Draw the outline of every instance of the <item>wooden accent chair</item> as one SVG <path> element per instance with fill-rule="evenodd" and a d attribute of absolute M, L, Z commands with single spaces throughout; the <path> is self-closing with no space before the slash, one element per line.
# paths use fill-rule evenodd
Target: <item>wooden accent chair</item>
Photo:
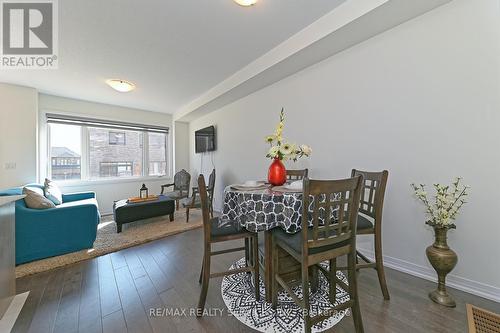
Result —
<path fill-rule="evenodd" d="M 190 213 L 190 209 L 197 209 L 201 208 L 201 202 L 199 196 L 199 187 L 192 187 L 192 194 L 190 198 L 186 198 L 182 200 L 182 205 L 186 210 L 186 222 L 189 222 Z M 213 202 L 216 174 L 215 169 L 213 169 L 209 177 L 209 181 L 208 185 L 206 189 L 208 193 L 209 206 L 209 210 L 211 218 L 213 218 Z"/>
<path fill-rule="evenodd" d="M 357 230 L 357 235 L 364 235 L 373 234 L 375 246 L 375 262 L 371 262 L 368 258 L 358 251 L 357 254 L 364 262 L 357 265 L 357 269 L 368 268 L 374 268 L 377 272 L 379 281 L 384 299 L 389 300 L 390 298 L 385 277 L 382 253 L 382 215 L 385 191 L 388 177 L 388 171 L 386 170 L 379 172 L 370 172 L 353 169 L 351 175 L 353 177 L 358 175 L 362 175 L 364 180 L 361 192 L 361 199 L 358 217 Z"/>
<path fill-rule="evenodd" d="M 294 302 L 304 309 L 305 333 L 311 332 L 312 325 L 326 319 L 332 315 L 333 311 L 351 308 L 356 332 L 363 332 L 363 327 L 358 298 L 356 275 L 356 226 L 363 176 L 341 180 L 310 180 L 306 177 L 304 181 L 302 213 L 302 231 L 291 235 L 279 228 L 273 229 L 273 267 L 279 267 L 278 248 L 281 248 L 301 263 L 301 282 L 303 290 L 303 300 L 299 299 L 294 293 L 291 286 L 283 279 L 277 271 L 273 271 L 272 284 L 272 305 L 275 310 L 277 305 L 278 284 L 290 295 Z M 331 303 L 335 303 L 336 295 L 336 285 L 339 284 L 350 296 L 350 300 L 315 316 L 311 318 L 309 295 L 309 270 L 310 266 L 317 266 L 330 282 L 329 298 Z M 344 255 L 348 255 L 348 286 L 342 281 L 336 277 L 336 259 Z M 327 270 L 317 264 L 329 259 L 331 270 Z M 312 217 L 313 227 L 308 227 L 308 217 Z M 309 213 L 308 208 L 312 202 L 313 212 Z M 320 225 L 320 219 L 324 221 L 324 225 Z"/>
<path fill-rule="evenodd" d="M 209 279 L 211 278 L 245 272 L 253 272 L 255 289 L 255 296 L 258 301 L 260 299 L 259 280 L 259 267 L 257 249 L 257 233 L 253 233 L 241 228 L 239 224 L 235 221 L 221 221 L 218 217 L 210 218 L 209 201 L 204 176 L 200 174 L 198 181 L 199 194 L 201 202 L 201 208 L 203 217 L 204 239 L 204 253 L 199 281 L 202 285 L 198 306 L 197 316 L 201 316 L 204 308 L 209 284 Z M 245 240 L 249 239 L 252 244 L 253 256 L 253 266 L 236 269 L 222 272 L 212 273 L 210 263 L 212 256 L 239 251 L 249 251 L 245 246 L 217 251 L 212 251 L 212 244 L 239 239 Z"/>
<path fill-rule="evenodd" d="M 468 325 L 468 333 L 487 333 L 500 332 L 500 315 L 477 307 L 470 304 L 466 304 Z"/>
<path fill-rule="evenodd" d="M 301 180 L 306 177 L 308 177 L 308 169 L 303 169 L 301 170 L 286 170 L 287 180 L 288 181 L 292 181 Z"/>
<path fill-rule="evenodd" d="M 164 190 L 169 187 L 173 187 L 173 191 L 168 192 L 168 196 L 176 200 L 176 209 L 179 210 L 179 200 L 183 199 L 188 197 L 189 193 L 189 188 L 191 180 L 191 176 L 184 168 L 182 170 L 176 173 L 174 177 L 174 183 L 162 185 L 161 188 L 161 194 L 164 194 Z"/>

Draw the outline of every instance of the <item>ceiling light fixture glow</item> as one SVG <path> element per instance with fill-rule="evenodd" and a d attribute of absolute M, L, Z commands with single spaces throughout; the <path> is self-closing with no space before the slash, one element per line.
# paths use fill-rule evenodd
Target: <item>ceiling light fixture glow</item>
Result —
<path fill-rule="evenodd" d="M 129 92 L 135 89 L 135 85 L 129 81 L 117 79 L 110 79 L 105 82 L 112 88 L 119 92 Z"/>
<path fill-rule="evenodd" d="M 242 6 L 248 7 L 246 6 L 251 6 L 257 3 L 258 0 L 234 0 L 236 3 Z"/>

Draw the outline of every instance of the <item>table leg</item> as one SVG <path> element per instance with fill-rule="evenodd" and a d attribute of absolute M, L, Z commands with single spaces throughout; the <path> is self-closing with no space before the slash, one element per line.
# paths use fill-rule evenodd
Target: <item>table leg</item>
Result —
<path fill-rule="evenodd" d="M 273 274 L 272 259 L 272 234 L 270 230 L 264 232 L 265 238 L 265 273 L 264 277 L 265 289 L 266 290 L 265 295 L 266 302 L 271 303 L 272 292 L 271 287 L 272 289 L 272 278 Z"/>

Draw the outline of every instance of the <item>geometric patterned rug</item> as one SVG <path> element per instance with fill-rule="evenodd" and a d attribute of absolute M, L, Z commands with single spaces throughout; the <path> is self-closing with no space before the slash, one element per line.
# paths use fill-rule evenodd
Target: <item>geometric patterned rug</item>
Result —
<path fill-rule="evenodd" d="M 261 301 L 255 301 L 255 286 L 251 274 L 244 272 L 236 274 L 225 276 L 222 281 L 221 289 L 222 297 L 230 313 L 247 326 L 261 332 L 298 333 L 304 331 L 303 310 L 295 304 L 291 297 L 284 291 L 278 292 L 278 306 L 276 310 L 272 309 L 271 304 L 265 302 L 265 287 L 261 278 L 259 282 Z M 328 295 L 329 285 L 328 281 L 320 271 L 318 291 L 310 295 L 311 312 L 312 316 L 349 300 L 349 294 L 337 285 L 336 300 L 334 306 L 330 303 Z M 313 326 L 311 332 L 322 332 L 332 327 L 339 322 L 345 315 L 349 315 L 349 310 L 333 311 L 331 317 Z M 245 259 L 243 258 L 233 264 L 230 269 L 245 267 Z M 298 286 L 292 289 L 298 297 L 302 299 L 302 287 Z M 337 270 L 337 277 L 347 284 L 347 277 L 341 272 Z M 320 264 L 328 269 L 328 262 Z"/>

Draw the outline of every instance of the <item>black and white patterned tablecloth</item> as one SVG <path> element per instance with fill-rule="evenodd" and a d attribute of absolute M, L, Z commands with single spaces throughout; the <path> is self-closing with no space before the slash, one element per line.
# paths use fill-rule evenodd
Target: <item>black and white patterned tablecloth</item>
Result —
<path fill-rule="evenodd" d="M 275 191 L 271 188 L 259 190 L 247 191 L 237 190 L 228 185 L 224 192 L 224 204 L 221 219 L 237 221 L 243 227 L 252 232 L 264 231 L 279 227 L 289 233 L 295 233 L 301 229 L 302 207 L 303 201 L 301 192 L 287 192 Z M 320 220 L 323 220 L 324 212 L 320 212 Z M 313 201 L 311 201 L 309 211 L 312 210 Z"/>

